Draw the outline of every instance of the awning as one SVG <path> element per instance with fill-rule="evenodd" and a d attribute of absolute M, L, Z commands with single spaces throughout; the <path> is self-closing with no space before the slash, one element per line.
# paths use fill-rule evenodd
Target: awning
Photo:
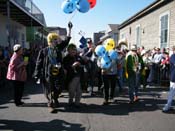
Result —
<path fill-rule="evenodd" d="M 13 0 L 11 1 L 9 0 L 10 10 L 10 19 L 11 19 L 24 25 L 25 26 L 40 26 L 44 27 L 47 26 L 32 15 L 32 14 L 24 9 L 18 4 L 14 1 Z M 7 0 L 0 0 L 0 14 L 1 14 L 5 16 L 7 16 Z"/>

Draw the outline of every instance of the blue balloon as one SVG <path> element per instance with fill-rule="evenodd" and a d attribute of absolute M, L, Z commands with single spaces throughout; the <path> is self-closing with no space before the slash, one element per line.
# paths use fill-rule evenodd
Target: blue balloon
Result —
<path fill-rule="evenodd" d="M 61 7 L 64 13 L 69 14 L 73 12 L 76 8 L 76 6 L 75 2 L 74 2 L 71 0 L 66 0 L 62 3 Z"/>
<path fill-rule="evenodd" d="M 89 4 L 88 0 L 79 0 L 76 2 L 76 6 L 79 12 L 84 13 L 88 12 L 90 8 L 90 4 Z"/>
<path fill-rule="evenodd" d="M 107 56 L 103 57 L 102 57 L 100 61 L 101 67 L 101 68 L 106 69 L 110 68 L 111 64 L 111 61 L 109 57 Z"/>
<path fill-rule="evenodd" d="M 113 50 L 110 50 L 108 53 L 109 56 L 111 60 L 116 60 L 118 56 L 118 55 L 117 51 Z"/>
<path fill-rule="evenodd" d="M 70 0 L 73 2 L 77 4 L 78 1 L 79 3 L 79 0 Z"/>
<path fill-rule="evenodd" d="M 104 46 L 103 45 L 99 45 L 95 48 L 95 52 L 97 56 L 102 57 L 106 54 L 106 50 Z"/>

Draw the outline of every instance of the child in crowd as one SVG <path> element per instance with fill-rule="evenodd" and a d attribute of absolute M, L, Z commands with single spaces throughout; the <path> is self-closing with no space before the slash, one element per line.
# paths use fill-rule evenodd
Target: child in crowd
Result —
<path fill-rule="evenodd" d="M 83 59 L 78 55 L 76 46 L 74 44 L 70 44 L 67 48 L 68 54 L 64 57 L 63 61 L 64 67 L 67 73 L 66 81 L 67 87 L 68 85 L 69 97 L 69 106 L 73 106 L 74 104 L 73 100 L 75 97 L 75 106 L 78 107 L 80 106 L 80 102 L 82 93 L 80 82 L 80 79 L 83 72 L 83 68 L 82 64 L 84 64 Z"/>

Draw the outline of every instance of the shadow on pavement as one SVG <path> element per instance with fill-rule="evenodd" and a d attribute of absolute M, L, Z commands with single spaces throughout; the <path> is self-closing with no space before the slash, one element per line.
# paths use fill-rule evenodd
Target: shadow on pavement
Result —
<path fill-rule="evenodd" d="M 20 107 L 47 107 L 47 103 L 25 103 L 25 104 Z"/>
<path fill-rule="evenodd" d="M 13 101 L 14 91 L 14 90 L 12 86 L 11 81 L 8 81 L 8 85 L 4 86 L 6 87 L 0 88 L 0 105 L 2 105 L 7 103 L 11 103 Z M 33 82 L 35 81 L 30 80 L 32 81 L 29 81 L 25 83 L 24 92 L 23 99 L 30 99 L 29 95 L 30 96 L 32 94 L 43 94 L 43 91 L 41 85 L 38 85 Z M 0 108 L 2 108 L 1 106 Z"/>
<path fill-rule="evenodd" d="M 8 130 L 19 131 L 85 131 L 85 127 L 84 126 L 83 128 L 81 124 L 77 124 L 69 123 L 65 121 L 61 120 L 53 120 L 49 122 L 31 122 L 16 120 L 0 120 L 0 131 Z"/>
<path fill-rule="evenodd" d="M 61 106 L 59 106 L 64 108 L 57 108 L 58 111 L 56 112 L 78 113 L 94 113 L 98 114 L 98 113 L 102 114 L 111 115 L 127 115 L 132 112 L 149 112 L 159 110 L 161 110 L 163 106 L 166 102 L 166 100 L 161 99 L 143 98 L 142 98 L 139 100 L 140 101 L 133 104 L 129 104 L 128 101 L 128 100 L 117 99 L 115 102 L 108 105 L 103 106 L 105 105 L 89 104 L 81 104 L 80 108 L 73 107 L 69 107 L 67 103 L 60 103 Z"/>

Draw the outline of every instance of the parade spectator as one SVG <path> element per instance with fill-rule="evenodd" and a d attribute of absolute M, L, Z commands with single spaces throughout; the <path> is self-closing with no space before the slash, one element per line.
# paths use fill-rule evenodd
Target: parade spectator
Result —
<path fill-rule="evenodd" d="M 159 80 L 161 79 L 159 78 L 160 76 L 160 65 L 162 58 L 163 60 L 163 55 L 160 51 L 160 48 L 155 48 L 154 51 L 155 51 L 152 55 L 152 63 L 150 68 L 150 72 L 147 82 L 149 82 L 150 85 L 154 84 L 158 84 L 161 82 Z M 157 77 L 158 75 L 159 77 Z"/>
<path fill-rule="evenodd" d="M 47 37 L 48 46 L 40 50 L 37 58 L 35 70 L 33 76 L 35 79 L 39 79 L 40 77 L 44 92 L 45 96 L 48 101 L 48 105 L 50 113 L 55 113 L 55 107 L 59 106 L 58 96 L 59 96 L 61 90 L 62 90 L 64 82 L 64 70 L 62 66 L 62 52 L 69 43 L 69 42 L 71 38 L 70 36 L 72 27 L 72 23 L 69 23 L 68 26 L 69 28 L 68 37 L 63 41 L 57 33 L 49 33 Z"/>
<path fill-rule="evenodd" d="M 11 56 L 10 57 L 10 52 L 8 48 L 9 47 L 5 47 L 4 52 L 4 56 L 7 63 L 7 65 L 9 61 Z"/>
<path fill-rule="evenodd" d="M 90 86 L 89 93 L 90 91 L 90 95 L 93 95 L 94 82 L 95 78 L 95 72 L 96 66 L 94 58 L 94 49 L 93 44 L 91 39 L 89 39 L 91 38 L 87 39 L 87 47 L 83 49 L 83 53 L 82 51 L 81 55 L 86 62 L 85 67 L 87 71 L 87 78 L 89 78 L 85 81 L 89 84 L 86 85 Z"/>
<path fill-rule="evenodd" d="M 163 112 L 168 112 L 169 111 L 172 104 L 173 98 L 175 95 L 175 46 L 173 46 L 172 49 L 173 53 L 170 57 L 170 88 L 167 100 L 167 102 L 163 109 Z"/>
<path fill-rule="evenodd" d="M 144 65 L 145 67 L 141 53 L 141 51 L 138 47 L 137 51 L 138 61 L 138 69 L 136 75 L 136 85 L 138 88 L 142 85 L 140 84 L 143 84 L 143 88 L 145 88 L 145 85 L 144 80 L 145 82 L 144 77 L 145 73 L 144 72 Z M 142 52 L 143 54 L 143 49 Z"/>
<path fill-rule="evenodd" d="M 123 73 L 125 58 L 125 53 L 124 55 L 123 51 L 120 50 L 120 48 L 117 49 L 118 54 L 117 67 L 117 81 L 119 88 L 119 92 L 120 94 L 123 90 Z"/>
<path fill-rule="evenodd" d="M 3 49 L 1 47 L 0 49 L 0 87 L 1 87 L 5 86 L 6 72 L 7 71 L 5 58 L 3 53 Z"/>
<path fill-rule="evenodd" d="M 113 103 L 115 101 L 114 98 L 115 89 L 116 85 L 117 75 L 117 59 L 113 60 L 115 59 L 111 60 L 111 64 L 109 68 L 102 68 L 101 66 L 100 59 L 101 59 L 99 56 L 98 61 L 99 61 L 98 64 L 99 62 L 98 66 L 101 68 L 101 72 L 104 85 L 103 94 L 104 92 L 104 98 L 103 105 L 108 105 L 109 103 Z"/>
<path fill-rule="evenodd" d="M 74 44 L 70 44 L 67 48 L 68 54 L 64 57 L 63 61 L 64 67 L 67 73 L 66 82 L 67 86 L 68 84 L 69 98 L 69 106 L 73 106 L 75 104 L 76 107 L 79 107 L 80 105 L 80 103 L 82 92 L 80 81 L 81 76 L 82 78 L 83 70 L 83 64 L 84 64 L 83 60 L 79 55 L 77 52 L 76 46 Z M 75 97 L 75 101 L 74 103 L 74 99 Z"/>
<path fill-rule="evenodd" d="M 142 73 L 143 77 L 143 88 L 147 88 L 145 87 L 149 85 L 147 85 L 147 81 L 150 71 L 150 67 L 152 63 L 152 62 L 149 56 L 150 56 L 150 50 L 149 50 L 145 52 L 142 57 L 143 59 L 144 65 L 144 69 Z"/>
<path fill-rule="evenodd" d="M 163 58 L 160 64 L 160 68 L 161 78 L 160 76 L 161 80 L 163 80 L 164 81 L 169 79 L 169 59 L 170 61 L 169 53 L 165 52 L 163 52 Z"/>
<path fill-rule="evenodd" d="M 26 65 L 29 63 L 23 60 L 23 50 L 20 44 L 16 44 L 15 46 L 14 44 L 13 50 L 14 52 L 11 58 L 9 63 L 7 75 L 7 79 L 12 81 L 14 89 L 14 101 L 16 106 L 20 106 L 24 104 L 25 103 L 21 101 L 23 95 L 24 87 L 25 82 L 27 78 Z"/>
<path fill-rule="evenodd" d="M 138 89 L 136 81 L 137 74 L 139 67 L 138 69 L 139 65 L 139 59 L 137 55 L 137 49 L 136 45 L 132 45 L 131 48 L 131 49 L 126 56 L 126 60 L 125 64 L 126 72 L 128 79 L 129 94 L 130 102 L 128 103 L 132 104 L 137 101 L 138 101 Z"/>

